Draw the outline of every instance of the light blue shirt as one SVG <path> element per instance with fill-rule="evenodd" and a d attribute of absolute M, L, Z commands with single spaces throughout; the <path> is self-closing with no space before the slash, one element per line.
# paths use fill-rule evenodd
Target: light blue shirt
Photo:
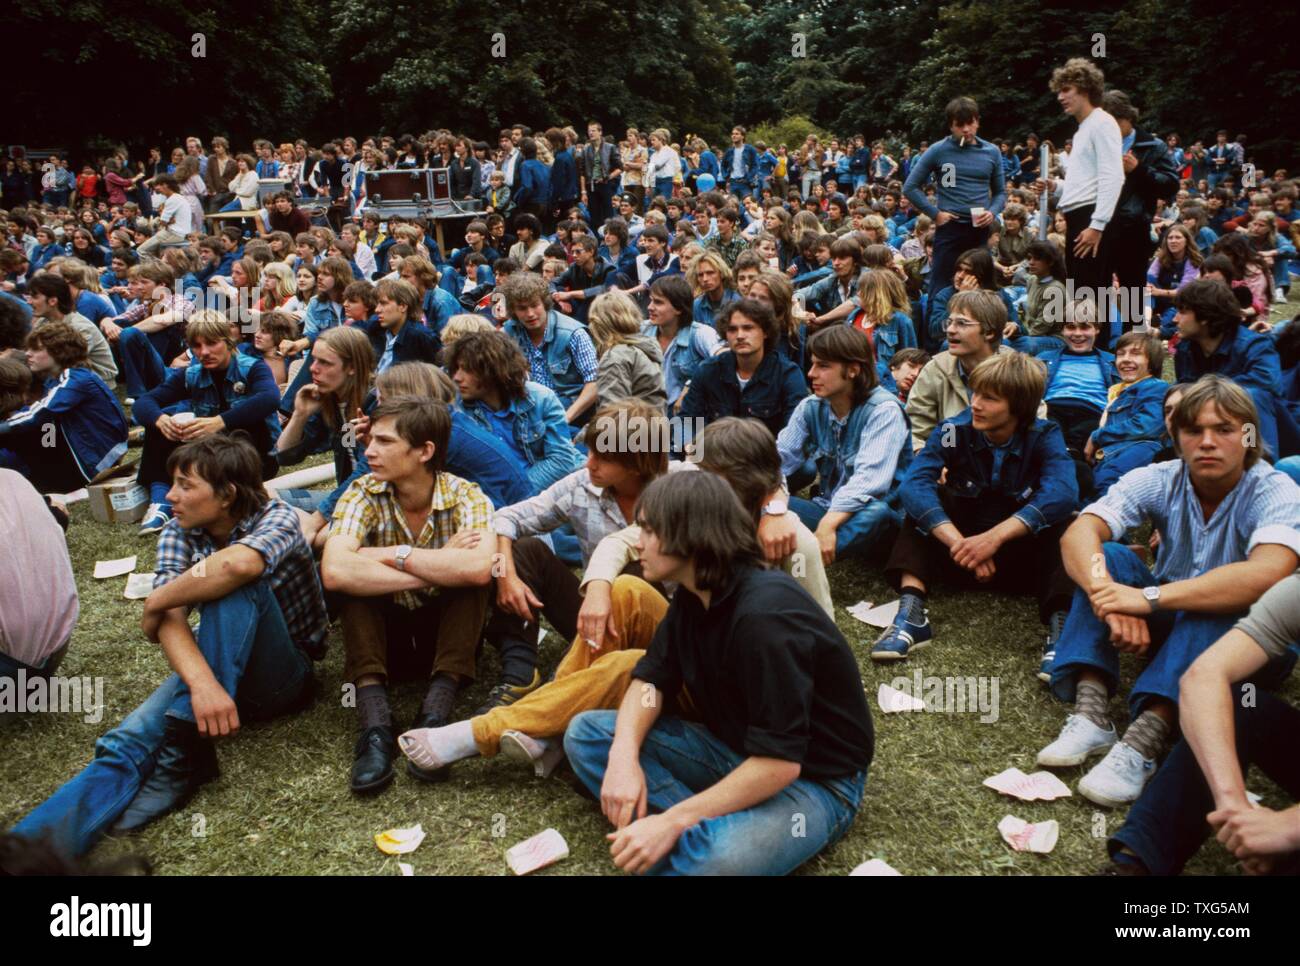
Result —
<path fill-rule="evenodd" d="M 1057 401 L 1086 403 L 1099 411 L 1104 411 L 1108 404 L 1108 388 L 1103 380 L 1102 371 L 1095 354 L 1074 354 L 1067 351 L 1062 353 L 1058 369 L 1045 397 L 1046 402 Z"/>
<path fill-rule="evenodd" d="M 1230 563 L 1241 562 L 1260 544 L 1279 544 L 1300 555 L 1300 488 L 1289 477 L 1262 461 L 1251 467 L 1206 521 L 1183 461 L 1174 460 L 1134 469 L 1114 484 L 1103 498 L 1082 510 L 1100 518 L 1110 527 L 1112 540 L 1121 541 L 1128 530 L 1149 520 L 1161 534 L 1161 548 L 1153 574 L 1162 583 L 1189 579 Z"/>
<path fill-rule="evenodd" d="M 384 372 L 392 365 L 394 348 L 397 337 L 397 333 L 391 331 L 386 334 L 385 341 L 385 349 L 378 363 L 377 372 Z"/>

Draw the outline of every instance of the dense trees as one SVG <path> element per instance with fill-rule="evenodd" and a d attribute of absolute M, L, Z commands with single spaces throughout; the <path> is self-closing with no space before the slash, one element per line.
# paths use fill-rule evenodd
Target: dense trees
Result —
<path fill-rule="evenodd" d="M 77 147 L 104 137 L 139 143 L 188 133 L 325 137 L 343 132 L 418 131 L 441 125 L 482 133 L 519 119 L 536 126 L 601 118 L 608 127 L 668 125 L 675 138 L 692 131 L 717 142 L 733 121 L 769 126 L 799 115 L 825 131 L 930 139 L 942 130 L 942 105 L 958 92 L 980 99 L 986 133 L 1019 138 L 1031 129 L 1057 139 L 1070 130 L 1046 87 L 1051 67 L 1072 55 L 1092 56 L 1144 111 L 1144 123 L 1191 139 L 1224 124 L 1250 135 L 1249 147 L 1262 164 L 1286 163 L 1300 146 L 1288 105 L 1300 90 L 1300 7 L 1233 0 L 1098 0 L 1082 7 L 1072 0 L 802 0 L 586 0 L 578 5 L 528 0 L 499 5 L 473 0 L 226 0 L 217 8 L 144 0 L 126 6 L 101 0 L 18 0 L 8 16 L 7 103 L 0 140 Z"/>

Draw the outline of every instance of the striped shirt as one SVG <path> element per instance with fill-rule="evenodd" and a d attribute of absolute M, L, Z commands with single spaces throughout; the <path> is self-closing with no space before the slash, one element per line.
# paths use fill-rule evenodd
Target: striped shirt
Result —
<path fill-rule="evenodd" d="M 363 547 L 391 547 L 406 545 L 421 549 L 441 549 L 457 532 L 473 530 L 491 531 L 492 504 L 477 485 L 445 472 L 439 472 L 434 484 L 430 512 L 417 540 L 412 534 L 392 484 L 376 480 L 372 474 L 366 474 L 354 481 L 337 503 L 331 522 L 331 536 L 345 535 L 356 538 Z M 412 611 L 429 602 L 440 590 L 435 586 L 415 591 L 404 591 L 394 595 L 394 602 Z"/>
<path fill-rule="evenodd" d="M 852 467 L 848 468 L 847 479 L 821 481 L 821 492 L 813 501 L 833 512 L 853 513 L 864 508 L 871 500 L 884 498 L 891 490 L 901 452 L 910 439 L 910 430 L 901 405 L 877 405 L 864 426 Z M 808 448 L 815 448 L 816 439 L 810 441 L 813 418 L 808 410 L 822 402 L 815 396 L 808 396 L 801 401 L 776 440 L 785 477 L 793 476 L 804 463 Z M 832 442 L 836 449 L 852 412 L 843 421 L 830 416 L 836 438 Z"/>
<path fill-rule="evenodd" d="M 1186 466 L 1180 459 L 1134 469 L 1114 484 L 1103 498 L 1083 510 L 1107 522 L 1114 540 L 1120 540 L 1129 529 L 1149 520 L 1161 534 L 1161 545 L 1154 573 L 1161 583 L 1186 580 L 1228 564 L 1243 561 L 1259 544 L 1279 544 L 1300 555 L 1300 489 L 1290 478 L 1262 461 L 1248 470 L 1207 521 L 1192 486 Z"/>
<path fill-rule="evenodd" d="M 261 554 L 265 565 L 264 574 L 279 605 L 290 635 L 296 645 L 317 661 L 325 655 L 328 619 L 314 558 L 304 539 L 295 511 L 279 499 L 271 499 L 260 509 L 237 524 L 231 532 L 227 546 L 247 546 Z M 153 587 L 158 588 L 176 579 L 192 566 L 222 549 L 202 528 L 186 530 L 173 517 L 159 534 Z"/>

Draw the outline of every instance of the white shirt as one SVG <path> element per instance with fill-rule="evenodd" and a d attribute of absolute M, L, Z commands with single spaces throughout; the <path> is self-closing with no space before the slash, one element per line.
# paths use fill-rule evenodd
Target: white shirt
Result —
<path fill-rule="evenodd" d="M 192 210 L 186 198 L 178 193 L 174 193 L 164 201 L 160 215 L 161 220 L 168 229 L 183 237 L 187 235 L 193 230 L 192 221 Z"/>
<path fill-rule="evenodd" d="M 669 146 L 665 145 L 652 154 L 647 171 L 650 186 L 655 180 L 673 178 L 680 172 L 680 159 L 677 153 Z"/>
<path fill-rule="evenodd" d="M 518 150 L 514 150 L 505 158 L 504 158 L 500 169 L 503 173 L 505 180 L 505 184 L 513 189 L 516 179 L 516 172 L 517 166 L 521 158 L 521 154 Z"/>
<path fill-rule="evenodd" d="M 1118 124 L 1113 117 L 1100 108 L 1094 108 L 1079 126 L 1074 136 L 1059 204 L 1060 209 L 1066 212 L 1089 205 L 1096 205 L 1089 226 L 1097 231 L 1104 231 L 1112 217 L 1125 180 L 1122 159 L 1122 138 Z"/>

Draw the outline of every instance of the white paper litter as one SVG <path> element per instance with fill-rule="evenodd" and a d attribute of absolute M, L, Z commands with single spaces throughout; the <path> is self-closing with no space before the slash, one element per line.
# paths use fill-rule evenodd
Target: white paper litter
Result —
<path fill-rule="evenodd" d="M 96 579 L 106 579 L 121 576 L 129 573 L 134 570 L 137 560 L 137 556 L 133 555 L 129 557 L 114 560 L 96 561 L 93 577 Z"/>

